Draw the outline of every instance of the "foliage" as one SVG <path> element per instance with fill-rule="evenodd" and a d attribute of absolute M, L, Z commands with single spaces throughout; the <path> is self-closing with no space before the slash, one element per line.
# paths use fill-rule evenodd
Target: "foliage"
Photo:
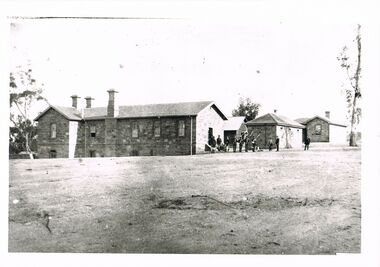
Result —
<path fill-rule="evenodd" d="M 244 98 L 240 98 L 239 101 L 238 107 L 232 111 L 232 116 L 236 117 L 239 116 L 245 116 L 245 122 L 255 119 L 258 114 L 259 110 L 261 106 L 259 103 L 255 103 L 248 97 Z"/>
<path fill-rule="evenodd" d="M 353 60 L 349 56 L 349 50 L 347 46 L 344 46 L 340 55 L 336 58 L 341 62 L 340 66 L 345 70 L 348 80 L 348 85 L 343 84 L 346 98 L 347 106 L 348 110 L 347 115 L 350 121 L 350 146 L 356 146 L 355 135 L 354 131 L 356 126 L 360 121 L 362 112 L 360 107 L 358 101 L 362 96 L 360 84 L 361 76 L 361 36 L 360 31 L 361 27 L 362 26 L 358 25 L 356 38 L 355 39 L 357 46 L 357 54 Z"/>
<path fill-rule="evenodd" d="M 43 91 L 43 85 L 38 85 L 36 81 L 32 76 L 32 69 L 28 66 L 27 70 L 22 70 L 21 66 L 18 66 L 16 71 L 10 73 L 9 89 L 10 95 L 10 120 L 13 125 L 10 129 L 9 133 L 10 135 L 10 142 L 9 147 L 10 153 L 18 153 L 21 151 L 27 151 L 32 159 L 32 150 L 35 146 L 36 134 L 36 129 L 35 124 L 30 117 L 30 110 L 34 103 L 44 99 L 41 95 Z"/>

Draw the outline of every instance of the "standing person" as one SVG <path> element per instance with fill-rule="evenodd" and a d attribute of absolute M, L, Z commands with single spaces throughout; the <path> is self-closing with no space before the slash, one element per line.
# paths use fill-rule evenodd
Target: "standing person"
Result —
<path fill-rule="evenodd" d="M 225 149 L 228 153 L 229 151 L 229 138 L 227 135 L 225 143 Z"/>
<path fill-rule="evenodd" d="M 252 152 L 255 152 L 256 146 L 256 140 L 254 136 L 252 138 Z"/>
<path fill-rule="evenodd" d="M 218 137 L 216 141 L 218 151 L 222 150 L 221 149 L 222 140 L 221 139 L 219 134 Z"/>
<path fill-rule="evenodd" d="M 242 149 L 244 141 L 243 137 L 240 137 L 238 141 L 239 141 L 239 152 L 242 152 Z"/>
<path fill-rule="evenodd" d="M 236 135 L 233 140 L 233 152 L 236 152 L 237 142 L 237 140 Z"/>
<path fill-rule="evenodd" d="M 307 135 L 307 137 L 305 141 L 305 149 L 303 150 L 309 150 L 310 139 Z"/>
<path fill-rule="evenodd" d="M 278 136 L 276 136 L 276 142 L 275 140 L 276 146 L 276 150 L 278 153 L 279 149 L 279 144 L 280 140 Z"/>
<path fill-rule="evenodd" d="M 248 152 L 249 146 L 249 139 L 246 135 L 245 140 L 245 152 Z"/>
<path fill-rule="evenodd" d="M 214 153 L 215 151 L 216 141 L 214 136 L 211 136 L 209 143 L 209 144 L 211 148 L 211 152 Z"/>
<path fill-rule="evenodd" d="M 273 150 L 272 149 L 273 143 L 273 141 L 270 137 L 269 142 L 269 151 Z"/>

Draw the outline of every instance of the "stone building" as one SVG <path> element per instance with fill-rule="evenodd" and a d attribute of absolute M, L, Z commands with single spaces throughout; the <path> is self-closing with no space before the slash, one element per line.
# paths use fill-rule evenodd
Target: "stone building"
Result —
<path fill-rule="evenodd" d="M 247 122 L 246 125 L 248 129 L 248 135 L 250 139 L 255 138 L 257 145 L 261 148 L 268 148 L 269 141 L 272 140 L 274 145 L 277 135 L 280 140 L 280 148 L 302 148 L 302 130 L 306 127 L 295 121 L 283 116 L 273 113 L 269 113 Z"/>
<path fill-rule="evenodd" d="M 306 136 L 309 136 L 311 142 L 328 142 L 334 144 L 347 144 L 347 134 L 346 125 L 338 123 L 332 122 L 330 119 L 330 111 L 325 111 L 325 117 L 315 116 L 311 118 L 300 118 L 295 120 L 304 126 L 305 124 L 305 128 L 303 131 L 303 140 L 305 140 Z"/>
<path fill-rule="evenodd" d="M 223 126 L 227 118 L 214 102 L 210 101 L 162 104 L 127 106 L 115 106 L 115 96 L 117 91 L 108 89 L 109 98 L 107 107 L 91 107 L 92 97 L 86 97 L 86 108 L 81 110 L 77 108 L 79 96 L 72 96 L 72 107 L 50 106 L 36 117 L 38 135 L 37 139 L 38 149 L 38 158 L 106 157 L 130 156 L 139 155 L 189 155 L 203 152 L 210 135 L 220 135 L 223 139 Z"/>

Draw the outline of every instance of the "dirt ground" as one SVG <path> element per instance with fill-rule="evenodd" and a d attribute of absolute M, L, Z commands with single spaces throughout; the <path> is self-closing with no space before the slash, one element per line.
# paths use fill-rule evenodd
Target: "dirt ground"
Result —
<path fill-rule="evenodd" d="M 361 150 L 337 147 L 324 147 L 306 151 L 284 150 L 279 152 L 239 153 L 225 153 L 171 157 L 145 157 L 25 160 L 10 160 L 9 203 L 9 252 L 83 252 L 132 253 L 271 254 L 315 254 L 360 253 L 361 215 L 360 186 Z"/>

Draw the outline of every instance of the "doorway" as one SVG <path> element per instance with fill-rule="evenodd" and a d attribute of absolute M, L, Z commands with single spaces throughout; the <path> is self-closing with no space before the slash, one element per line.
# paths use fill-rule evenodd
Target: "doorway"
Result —
<path fill-rule="evenodd" d="M 56 158 L 57 157 L 57 153 L 56 150 L 50 150 L 49 154 L 49 158 Z"/>

